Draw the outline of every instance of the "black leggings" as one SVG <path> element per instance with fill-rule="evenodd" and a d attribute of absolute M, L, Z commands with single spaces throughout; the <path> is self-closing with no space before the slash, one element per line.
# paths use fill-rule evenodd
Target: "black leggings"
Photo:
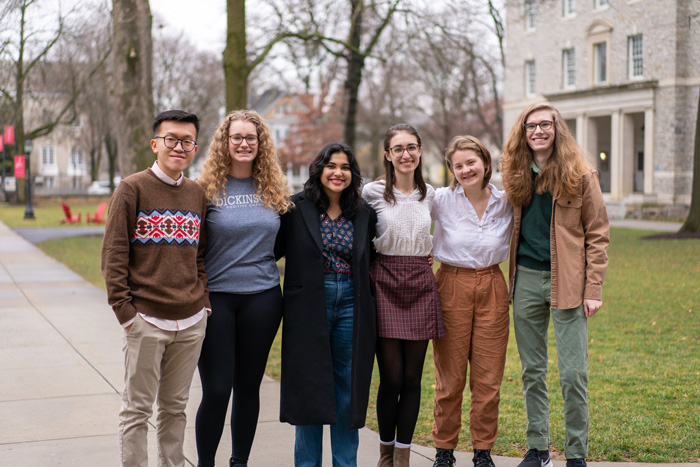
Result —
<path fill-rule="evenodd" d="M 394 440 L 403 444 L 410 444 L 412 439 L 420 407 L 421 381 L 424 362 L 429 340 L 413 341 L 385 338 L 378 338 L 377 345 L 377 359 L 380 377 L 380 383 L 377 398 L 377 419 L 379 427 L 380 440 L 387 442 Z"/>
<path fill-rule="evenodd" d="M 259 391 L 270 348 L 278 330 L 282 315 L 282 295 L 279 287 L 255 294 L 237 294 L 210 292 L 213 313 L 209 318 L 198 366 L 202 385 L 202 400 L 196 416 L 196 440 L 199 462 L 202 467 L 214 466 L 215 455 L 222 434 L 230 396 L 233 389 L 233 406 L 231 414 L 232 456 L 235 461 L 246 462 L 250 453 L 257 425 L 260 404 Z"/>

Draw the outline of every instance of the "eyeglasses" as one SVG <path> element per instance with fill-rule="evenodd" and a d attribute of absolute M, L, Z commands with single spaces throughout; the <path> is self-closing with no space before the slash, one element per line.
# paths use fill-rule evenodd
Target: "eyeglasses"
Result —
<path fill-rule="evenodd" d="M 240 135 L 230 135 L 229 138 L 230 142 L 235 145 L 241 145 L 244 139 L 248 144 L 248 145 L 252 146 L 258 143 L 258 139 L 257 135 L 248 135 L 244 137 Z"/>
<path fill-rule="evenodd" d="M 405 147 L 401 146 L 395 146 L 390 149 L 391 154 L 396 157 L 399 157 L 403 155 L 404 151 L 407 151 L 409 155 L 414 156 L 418 154 L 420 150 L 420 146 L 416 144 L 410 144 Z"/>
<path fill-rule="evenodd" d="M 541 130 L 545 131 L 551 129 L 553 125 L 552 121 L 545 120 L 538 123 L 527 123 L 524 125 L 526 132 L 530 133 L 535 131 L 535 129 L 539 126 Z"/>
<path fill-rule="evenodd" d="M 177 144 L 180 143 L 182 148 L 186 152 L 193 151 L 196 145 L 196 141 L 187 139 L 185 140 L 180 139 L 170 136 L 156 136 L 154 139 L 162 138 L 165 146 L 170 149 L 176 148 Z"/>

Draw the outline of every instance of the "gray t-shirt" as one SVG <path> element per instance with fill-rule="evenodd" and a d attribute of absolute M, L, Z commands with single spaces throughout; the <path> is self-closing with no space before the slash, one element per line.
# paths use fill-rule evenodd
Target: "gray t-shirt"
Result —
<path fill-rule="evenodd" d="M 274 255 L 274 244 L 280 225 L 280 217 L 276 210 L 265 208 L 261 198 L 256 192 L 253 178 L 239 179 L 227 175 L 226 194 L 208 207 L 206 218 L 207 247 L 204 256 L 209 290 L 215 292 L 250 294 L 264 291 L 279 285 L 279 274 Z"/>

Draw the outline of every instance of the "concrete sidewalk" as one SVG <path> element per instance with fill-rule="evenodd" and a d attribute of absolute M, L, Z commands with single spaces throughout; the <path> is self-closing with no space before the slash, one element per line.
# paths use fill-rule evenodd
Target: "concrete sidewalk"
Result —
<path fill-rule="evenodd" d="M 0 405 L 0 466 L 36 467 L 50 465 L 119 467 L 117 417 L 123 385 L 122 332 L 107 302 L 105 292 L 90 284 L 0 222 Z M 261 390 L 262 408 L 249 466 L 293 466 L 294 428 L 278 421 L 279 384 L 266 377 Z M 196 465 L 196 450 L 194 436 L 194 417 L 201 395 L 200 378 L 196 374 L 191 391 L 185 447 L 186 456 L 191 465 Z M 357 465 L 371 467 L 377 464 L 378 436 L 370 430 L 362 429 Z M 415 446 L 412 467 L 431 467 L 434 449 Z M 220 445 L 217 465 L 226 466 L 230 453 L 230 433 L 227 425 Z M 154 433 L 152 426 L 149 436 L 150 465 L 157 466 Z M 497 467 L 516 467 L 520 459 L 495 457 Z M 458 466 L 471 466 L 472 453 L 457 453 Z M 326 441 L 324 465 L 331 465 L 328 445 Z M 591 462 L 590 466 L 609 467 L 616 464 Z M 699 467 L 697 463 L 675 465 Z M 623 464 L 630 467 L 638 467 L 643 464 Z M 565 465 L 555 461 L 557 467 Z"/>

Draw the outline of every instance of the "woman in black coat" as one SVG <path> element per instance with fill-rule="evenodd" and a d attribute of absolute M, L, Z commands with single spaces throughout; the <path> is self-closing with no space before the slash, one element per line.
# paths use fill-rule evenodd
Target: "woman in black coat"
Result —
<path fill-rule="evenodd" d="M 359 439 L 358 429 L 364 426 L 374 359 L 376 332 L 375 301 L 370 287 L 369 268 L 371 258 L 374 254 L 372 240 L 375 235 L 376 213 L 361 197 L 361 174 L 352 150 L 344 144 L 333 143 L 324 147 L 311 164 L 303 192 L 293 196 L 294 208 L 282 216 L 276 251 L 278 257 L 285 256 L 284 303 L 280 421 L 296 425 L 295 466 L 321 466 L 323 425 L 330 424 L 334 466 L 355 466 Z"/>

